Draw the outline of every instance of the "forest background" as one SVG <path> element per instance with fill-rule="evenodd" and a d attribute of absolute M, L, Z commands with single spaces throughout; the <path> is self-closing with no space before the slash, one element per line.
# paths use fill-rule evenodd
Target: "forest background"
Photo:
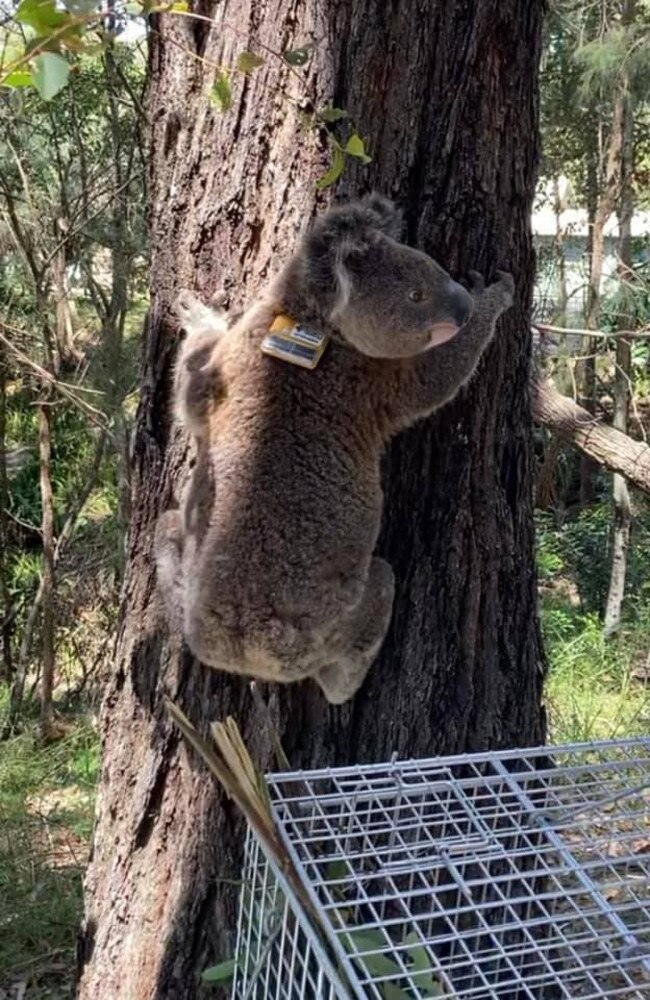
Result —
<path fill-rule="evenodd" d="M 82 45 L 72 64 L 46 47 L 26 69 L 20 55 L 36 32 L 76 31 L 54 5 L 25 1 L 0 7 L 0 551 L 0 822 L 0 997 L 61 997 L 69 995 L 99 760 L 97 714 L 111 665 L 129 519 L 129 445 L 140 385 L 142 331 L 148 303 L 146 86 L 147 43 L 142 6 L 110 14 L 95 45 Z M 646 444 L 650 422 L 650 5 L 642 0 L 575 2 L 553 4 L 546 20 L 541 111 L 543 155 L 533 226 L 538 257 L 534 307 L 537 560 L 540 608 L 549 671 L 546 693 L 552 742 L 580 741 L 650 732 L 650 459 Z M 333 185 L 349 158 L 371 155 L 357 134 L 347 150 L 334 145 L 323 188 Z M 221 71 L 211 94 L 216 114 L 228 114 L 231 80 Z M 255 73 L 260 57 L 244 51 L 238 72 Z M 597 449 L 586 432 L 594 420 L 604 429 Z M 310 58 L 307 49 L 283 54 L 298 67 Z M 183 3 L 169 9 L 183 17 Z M 330 107 L 328 125 L 340 113 Z"/>

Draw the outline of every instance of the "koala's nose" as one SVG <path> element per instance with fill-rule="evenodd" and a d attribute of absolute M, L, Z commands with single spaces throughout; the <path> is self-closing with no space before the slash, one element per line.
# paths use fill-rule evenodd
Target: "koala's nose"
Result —
<path fill-rule="evenodd" d="M 451 318 L 460 326 L 467 322 L 471 314 L 473 307 L 473 301 L 471 296 L 466 289 L 459 284 L 453 281 L 449 283 L 448 294 L 448 307 L 450 311 Z"/>

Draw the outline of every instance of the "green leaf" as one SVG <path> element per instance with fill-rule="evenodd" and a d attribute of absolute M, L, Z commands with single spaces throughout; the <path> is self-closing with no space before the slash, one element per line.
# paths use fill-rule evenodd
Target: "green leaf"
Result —
<path fill-rule="evenodd" d="M 170 12 L 183 13 L 189 12 L 189 4 L 184 0 L 176 0 L 176 2 L 172 3 L 170 7 Z"/>
<path fill-rule="evenodd" d="M 384 1000 L 411 1000 L 411 994 L 401 989 L 393 983 L 384 983 L 379 985 L 379 988 L 382 994 Z"/>
<path fill-rule="evenodd" d="M 407 952 L 411 960 L 410 975 L 414 984 L 423 997 L 436 997 L 443 996 L 442 986 L 438 980 L 434 978 L 430 956 L 416 933 L 412 931 L 404 940 L 404 944 L 410 945 Z"/>
<path fill-rule="evenodd" d="M 222 111 L 226 111 L 232 106 L 232 95 L 229 77 L 226 73 L 220 72 L 212 89 L 211 94 L 211 99 L 213 103 L 217 104 Z"/>
<path fill-rule="evenodd" d="M 370 974 L 379 978 L 390 976 L 399 976 L 401 972 L 399 965 L 384 953 L 387 946 L 384 936 L 381 932 L 369 930 L 346 930 L 341 939 L 344 946 L 353 959 L 363 965 Z M 376 952 L 373 954 L 365 954 L 359 955 L 358 952 Z"/>
<path fill-rule="evenodd" d="M 63 57 L 55 53 L 46 52 L 34 58 L 34 68 L 31 75 L 33 83 L 43 100 L 49 101 L 66 85 L 70 71 L 70 65 Z"/>
<path fill-rule="evenodd" d="M 17 69 L 10 73 L 3 81 L 3 86 L 15 88 L 30 86 L 32 82 L 32 77 L 29 71 Z"/>
<path fill-rule="evenodd" d="M 239 54 L 237 61 L 237 69 L 242 72 L 249 73 L 265 63 L 264 58 L 257 54 L 249 51 L 244 51 Z"/>
<path fill-rule="evenodd" d="M 347 864 L 343 859 L 339 859 L 330 862 L 325 869 L 325 876 L 328 881 L 341 881 L 347 878 L 349 874 L 349 869 Z"/>
<path fill-rule="evenodd" d="M 81 14 L 89 14 L 98 10 L 99 7 L 98 0 L 62 0 L 64 7 L 71 13 L 76 15 Z"/>
<path fill-rule="evenodd" d="M 328 105 L 317 112 L 317 116 L 323 121 L 327 123 L 334 123 L 340 120 L 348 117 L 348 113 L 344 110 L 330 105 Z"/>
<path fill-rule="evenodd" d="M 345 154 L 341 147 L 337 143 L 333 148 L 333 157 L 332 162 L 328 170 L 319 179 L 316 186 L 318 190 L 322 190 L 330 186 L 338 180 L 342 173 L 345 165 Z"/>
<path fill-rule="evenodd" d="M 67 12 L 56 8 L 54 0 L 21 0 L 13 18 L 18 22 L 32 27 L 39 35 L 48 35 L 55 29 L 60 27 L 71 20 L 71 15 Z"/>
<path fill-rule="evenodd" d="M 289 65 L 301 67 L 307 64 L 310 58 L 313 46 L 310 45 L 306 45 L 299 48 L 291 50 L 285 50 L 282 54 L 283 58 Z"/>
<path fill-rule="evenodd" d="M 366 154 L 364 143 L 360 136 L 355 133 L 349 138 L 344 150 L 348 154 L 361 159 L 363 163 L 367 163 L 371 162 L 371 157 Z"/>
<path fill-rule="evenodd" d="M 124 9 L 125 13 L 133 16 L 137 16 L 143 14 L 143 4 L 134 0 L 129 0 L 125 5 Z"/>
<path fill-rule="evenodd" d="M 217 965 L 205 969 L 201 974 L 201 978 L 203 982 L 212 983 L 224 982 L 231 979 L 234 975 L 236 964 L 235 960 L 227 960 Z"/>

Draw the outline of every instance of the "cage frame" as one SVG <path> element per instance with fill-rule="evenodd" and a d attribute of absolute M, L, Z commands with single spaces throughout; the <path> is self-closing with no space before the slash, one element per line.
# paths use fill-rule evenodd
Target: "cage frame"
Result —
<path fill-rule="evenodd" d="M 616 863 L 628 861 L 628 856 L 610 860 L 597 860 L 590 864 L 581 862 L 558 830 L 570 829 L 587 816 L 605 808 L 629 816 L 622 805 L 640 795 L 646 835 L 650 845 L 650 794 L 645 794 L 650 787 L 650 736 L 625 739 L 597 741 L 418 759 L 398 760 L 395 754 L 389 762 L 375 764 L 274 773 L 266 777 L 275 825 L 295 870 L 300 873 L 302 885 L 314 913 L 318 914 L 317 926 L 275 859 L 267 854 L 250 829 L 247 834 L 244 879 L 253 877 L 252 860 L 255 851 L 255 865 L 263 856 L 267 880 L 270 875 L 284 902 L 284 925 L 290 919 L 294 921 L 294 948 L 299 927 L 309 949 L 304 961 L 302 992 L 293 990 L 293 984 L 273 977 L 267 968 L 264 994 L 256 992 L 256 981 L 269 955 L 256 954 L 257 973 L 242 953 L 241 945 L 246 922 L 255 916 L 246 909 L 245 890 L 241 895 L 237 930 L 238 948 L 232 999 L 239 1000 L 260 997 L 282 1000 L 321 1000 L 375 1000 L 387 996 L 384 990 L 391 978 L 371 980 L 359 972 L 361 962 L 373 957 L 373 951 L 351 952 L 342 947 L 342 934 L 349 940 L 358 928 L 336 927 L 331 919 L 321 919 L 335 907 L 324 904 L 323 881 L 313 878 L 313 868 L 321 861 L 305 853 L 305 840 L 292 835 L 291 826 L 309 821 L 303 815 L 291 816 L 286 810 L 308 802 L 316 808 L 320 799 L 332 808 L 339 799 L 341 807 L 350 806 L 349 816 L 357 817 L 361 799 L 359 791 L 351 803 L 346 784 L 369 782 L 366 800 L 377 809 L 382 794 L 388 798 L 412 792 L 414 787 L 404 785 L 404 776 L 434 774 L 438 779 L 427 784 L 425 790 L 437 793 L 442 788 L 456 796 L 450 814 L 456 819 L 461 815 L 488 841 L 496 841 L 503 831 L 486 829 L 485 817 L 481 815 L 481 801 L 474 805 L 466 792 L 486 787 L 488 801 L 494 788 L 507 788 L 512 798 L 532 821 L 526 826 L 508 827 L 511 817 L 504 811 L 505 834 L 523 833 L 524 838 L 540 838 L 547 856 L 560 858 L 561 868 L 522 873 L 518 871 L 509 878 L 510 883 L 565 872 L 590 902 L 599 919 L 609 926 L 611 935 L 622 942 L 621 957 L 617 959 L 612 948 L 606 945 L 612 972 L 622 970 L 628 981 L 611 993 L 597 992 L 597 983 L 588 964 L 576 969 L 589 977 L 594 985 L 592 991 L 578 994 L 587 998 L 610 997 L 642 998 L 643 984 L 637 987 L 626 971 L 637 966 L 647 979 L 650 997 L 650 942 L 630 928 L 616 906 L 603 893 L 595 877 L 594 866 L 614 868 Z M 483 993 L 477 986 L 457 993 L 454 978 L 448 978 L 443 961 L 429 970 L 442 998 L 456 997 L 460 1000 L 490 1000 L 510 995 L 529 999 L 549 995 L 543 992 L 558 985 L 561 971 L 542 953 L 542 963 L 547 965 L 546 980 L 540 975 L 540 995 L 520 980 L 511 960 L 511 954 L 504 946 L 502 954 L 490 959 L 514 970 L 505 987 L 511 992 L 504 994 L 502 984 L 485 979 Z M 621 785 L 597 800 L 571 802 L 561 798 L 558 791 L 570 788 L 569 779 L 596 773 L 601 784 L 608 772 L 619 778 L 630 767 L 638 768 L 642 764 L 641 781 Z M 456 846 L 448 842 L 446 853 L 437 847 L 436 863 L 456 880 L 458 892 L 462 894 L 464 878 L 459 869 L 475 862 L 466 845 L 459 842 Z M 492 935 L 499 929 L 506 935 L 515 930 L 535 946 L 529 925 L 524 921 L 499 927 L 479 926 L 472 931 L 476 938 Z M 647 880 L 645 897 L 638 901 L 650 929 L 650 852 L 640 863 Z M 544 796 L 556 796 L 549 816 L 526 791 L 528 784 L 534 784 L 544 779 L 539 789 Z M 412 964 L 400 959 L 399 981 L 411 985 L 414 981 Z M 344 790 L 336 794 L 318 796 L 313 790 L 320 781 Z M 382 952 L 393 960 L 401 947 L 393 942 Z M 565 917 L 557 916 L 546 921 L 549 930 L 555 930 Z M 442 937 L 422 942 L 429 954 Z M 308 968 L 310 962 L 318 966 L 320 979 L 314 979 Z M 405 997 L 424 997 L 415 984 L 412 992 L 401 993 Z M 557 903 L 563 896 L 555 889 L 549 896 L 550 902 Z M 382 789 L 371 783 L 388 779 L 394 782 Z M 564 944 L 575 957 L 576 950 L 566 934 Z M 531 762 L 550 761 L 545 768 L 531 768 Z M 341 850 L 334 861 L 347 862 L 346 850 Z M 573 765 L 557 766 L 556 760 L 573 759 Z M 545 910 L 547 902 L 542 898 L 533 902 Z M 558 809 L 564 808 L 563 823 L 558 824 Z M 502 907 L 512 909 L 512 901 L 505 897 Z M 596 763 L 587 763 L 589 755 L 600 755 Z M 557 948 L 563 945 L 562 939 L 555 937 L 552 944 Z M 343 838 L 340 830 L 332 837 L 336 843 Z M 426 786 L 420 784 L 415 790 L 422 796 Z M 460 777 L 454 772 L 468 770 L 468 777 Z M 565 991 L 556 994 L 563 999 L 573 995 Z M 407 869 L 401 873 L 395 868 L 391 874 L 413 874 Z M 310 993 L 304 990 L 304 982 L 309 982 Z M 431 858 L 424 858 L 425 866 L 433 863 Z M 309 790 L 308 794 L 296 792 L 300 788 Z M 413 845 L 406 844 L 406 856 Z M 430 885 L 424 892 L 434 893 Z M 418 850 L 423 842 L 415 841 Z M 597 945 L 603 943 L 596 934 Z M 454 850 L 460 852 L 454 861 Z M 556 787 L 553 781 L 562 778 Z M 294 795 L 285 794 L 293 788 Z M 355 837 L 365 836 L 357 831 Z"/>

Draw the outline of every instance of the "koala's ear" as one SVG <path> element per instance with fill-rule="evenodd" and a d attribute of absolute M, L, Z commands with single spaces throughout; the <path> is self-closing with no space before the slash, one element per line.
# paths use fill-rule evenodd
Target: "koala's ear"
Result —
<path fill-rule="evenodd" d="M 372 213 L 377 221 L 373 220 L 374 225 L 387 235 L 394 239 L 399 240 L 401 236 L 403 227 L 403 219 L 401 211 L 397 208 L 393 202 L 376 192 L 372 192 L 362 200 L 363 207 Z"/>
<path fill-rule="evenodd" d="M 371 246 L 367 240 L 361 239 L 353 239 L 348 237 L 338 243 L 333 264 L 333 274 L 336 282 L 337 292 L 330 317 L 333 321 L 348 306 L 354 281 L 355 268 L 362 267 L 371 250 Z"/>

